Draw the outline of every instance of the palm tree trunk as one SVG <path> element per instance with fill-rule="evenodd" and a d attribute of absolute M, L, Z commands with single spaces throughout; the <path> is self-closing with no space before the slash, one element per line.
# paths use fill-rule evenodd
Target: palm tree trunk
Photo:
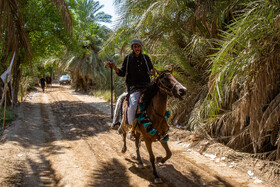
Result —
<path fill-rule="evenodd" d="M 88 77 L 84 76 L 82 78 L 82 88 L 84 92 L 87 92 L 87 78 Z"/>
<path fill-rule="evenodd" d="M 13 94 L 12 95 L 12 107 L 18 103 L 18 96 L 20 80 L 21 76 L 20 69 L 20 65 L 21 55 L 19 55 L 16 61 L 16 62 L 13 67 L 13 79 L 12 86 L 11 90 Z"/>

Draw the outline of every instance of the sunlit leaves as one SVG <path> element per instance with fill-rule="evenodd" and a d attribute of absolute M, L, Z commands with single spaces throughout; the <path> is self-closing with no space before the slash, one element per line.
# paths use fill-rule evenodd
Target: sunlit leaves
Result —
<path fill-rule="evenodd" d="M 210 84 L 210 91 L 206 105 L 206 113 L 211 116 L 212 115 L 217 114 L 223 101 L 224 85 L 229 84 L 235 75 L 241 76 L 248 75 L 253 76 L 255 73 L 250 71 L 250 67 L 254 65 L 256 61 L 259 57 L 263 50 L 263 45 L 267 37 L 270 37 L 279 35 L 279 29 L 275 27 L 275 21 L 280 12 L 279 1 L 275 0 L 270 1 L 264 0 L 258 0 L 254 1 L 251 1 L 246 4 L 238 17 L 236 17 L 236 21 L 231 24 L 227 32 L 223 32 L 223 40 L 221 40 L 221 48 L 219 48 L 217 53 L 212 58 L 213 63 L 211 71 L 211 76 L 213 80 Z"/>

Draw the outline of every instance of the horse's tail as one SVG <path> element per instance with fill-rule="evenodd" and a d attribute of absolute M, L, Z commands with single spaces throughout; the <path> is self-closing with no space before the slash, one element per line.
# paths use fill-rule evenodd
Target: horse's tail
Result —
<path fill-rule="evenodd" d="M 123 114 L 122 108 L 123 104 L 124 101 L 127 95 L 127 92 L 125 92 L 118 97 L 114 112 L 113 122 L 111 123 L 116 124 L 118 124 L 116 123 L 120 124 L 120 126 L 119 130 L 121 129 Z"/>

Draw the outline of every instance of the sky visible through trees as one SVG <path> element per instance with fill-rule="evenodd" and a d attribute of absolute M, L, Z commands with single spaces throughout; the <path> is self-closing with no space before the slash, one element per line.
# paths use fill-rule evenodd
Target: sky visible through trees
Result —
<path fill-rule="evenodd" d="M 117 16 L 114 5 L 113 6 L 114 0 L 99 0 L 100 4 L 105 6 L 102 8 L 102 12 L 103 11 L 107 14 L 108 14 L 112 16 L 112 22 L 110 23 L 103 23 L 103 25 L 105 25 L 110 28 L 113 29 L 115 22 L 116 21 L 118 16 Z"/>

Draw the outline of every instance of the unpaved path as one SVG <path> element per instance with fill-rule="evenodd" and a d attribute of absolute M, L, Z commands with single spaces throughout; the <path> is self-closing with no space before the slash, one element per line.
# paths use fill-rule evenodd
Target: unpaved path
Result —
<path fill-rule="evenodd" d="M 254 184 L 245 173 L 238 171 L 233 168 L 219 167 L 201 155 L 186 151 L 179 145 L 177 140 L 170 140 L 169 142 L 173 155 L 164 165 L 157 166 L 158 173 L 162 178 L 164 183 L 159 185 L 153 184 L 153 178 L 147 152 L 143 144 L 140 150 L 144 164 L 144 169 L 140 169 L 136 168 L 135 149 L 134 143 L 128 140 L 128 150 L 124 155 L 120 152 L 122 145 L 121 136 L 109 129 L 111 121 L 110 116 L 107 114 L 109 110 L 107 104 L 98 101 L 89 96 L 73 94 L 70 90 L 68 86 L 63 86 L 53 85 L 53 87 L 48 89 L 46 93 L 38 91 L 31 94 L 17 109 L 17 119 L 5 132 L 0 143 L 0 186 L 63 186 L 67 187 L 86 186 L 131 186 L 135 187 L 152 186 L 239 186 L 264 186 L 260 184 Z M 155 155 L 164 155 L 164 151 L 159 143 L 154 143 L 153 147 Z"/>

